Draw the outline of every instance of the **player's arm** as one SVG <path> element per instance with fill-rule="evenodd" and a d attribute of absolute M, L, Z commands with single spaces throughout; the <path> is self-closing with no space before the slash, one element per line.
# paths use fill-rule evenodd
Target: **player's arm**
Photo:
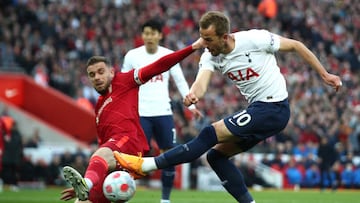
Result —
<path fill-rule="evenodd" d="M 328 73 L 327 71 L 322 65 L 318 59 L 302 42 L 295 40 L 283 37 L 280 37 L 280 44 L 279 51 L 294 52 L 294 51 L 298 54 L 314 69 L 315 69 L 324 81 L 327 84 L 331 86 L 337 91 L 340 87 L 342 85 L 340 77 L 337 77 L 339 76 Z"/>
<path fill-rule="evenodd" d="M 177 64 L 171 68 L 169 72 L 174 81 L 175 84 L 179 92 L 183 98 L 184 98 L 189 91 L 189 86 L 185 78 L 182 70 L 179 64 Z"/>
<path fill-rule="evenodd" d="M 170 71 L 171 77 L 173 78 L 176 85 L 183 99 L 184 99 L 189 92 L 189 86 L 185 78 L 182 70 L 179 64 L 177 64 L 171 68 Z M 199 118 L 203 117 L 202 113 L 196 108 L 195 104 L 193 105 L 188 106 L 188 108 L 192 113 L 195 117 L 195 118 Z"/>
<path fill-rule="evenodd" d="M 178 90 L 182 97 L 183 98 L 187 97 L 186 96 L 189 92 L 189 86 L 185 78 L 182 70 L 179 64 L 177 64 L 170 69 L 170 74 L 171 76 L 174 80 L 176 86 Z M 191 105 L 190 107 L 189 105 L 189 109 L 194 109 L 196 108 L 195 105 Z"/>
<path fill-rule="evenodd" d="M 134 68 L 131 62 L 132 60 L 131 61 L 132 56 L 131 58 L 131 53 L 130 51 L 125 55 L 123 64 L 121 68 L 121 72 L 127 72 L 133 69 L 134 69 Z"/>
<path fill-rule="evenodd" d="M 208 86 L 213 72 L 210 70 L 205 69 L 201 69 L 198 73 L 196 78 L 190 89 L 190 91 L 188 95 L 184 98 L 184 102 L 183 102 L 185 106 L 188 106 L 192 104 L 196 104 L 200 98 L 201 99 L 205 94 Z"/>
<path fill-rule="evenodd" d="M 164 72 L 168 70 L 173 66 L 185 58 L 196 50 L 204 47 L 203 40 L 200 38 L 190 46 L 188 46 L 182 49 L 164 56 L 159 59 L 151 64 L 139 69 L 138 71 L 135 71 L 135 78 L 136 82 L 140 85 L 143 84 L 149 80 L 154 76 Z"/>

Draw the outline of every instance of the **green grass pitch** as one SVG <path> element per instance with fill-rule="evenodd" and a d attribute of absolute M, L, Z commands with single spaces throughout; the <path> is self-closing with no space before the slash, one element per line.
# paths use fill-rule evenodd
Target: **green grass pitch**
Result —
<path fill-rule="evenodd" d="M 360 203 L 360 190 L 339 190 L 335 192 L 328 190 L 321 192 L 318 190 L 302 190 L 298 191 L 286 190 L 278 190 L 268 189 L 270 190 L 258 191 L 250 191 L 257 203 Z M 65 203 L 59 200 L 60 192 L 63 188 L 49 188 L 42 190 L 22 190 L 18 192 L 13 192 L 6 189 L 0 193 L 0 203 Z M 189 191 L 184 191 L 174 190 L 172 193 L 172 203 L 233 203 L 235 202 L 227 192 L 206 192 L 193 190 Z M 130 203 L 159 203 L 160 190 L 152 190 L 139 188 Z M 73 201 L 67 201 L 72 203 Z"/>

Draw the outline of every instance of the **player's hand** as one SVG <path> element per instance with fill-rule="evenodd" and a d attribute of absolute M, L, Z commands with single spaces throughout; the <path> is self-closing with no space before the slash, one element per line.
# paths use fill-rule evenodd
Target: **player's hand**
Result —
<path fill-rule="evenodd" d="M 195 108 L 196 109 L 189 109 L 192 113 L 196 120 L 197 119 L 203 118 L 203 116 L 202 112 Z"/>
<path fill-rule="evenodd" d="M 193 104 L 196 104 L 199 100 L 196 96 L 195 94 L 191 93 L 188 94 L 188 96 L 187 94 L 183 100 L 183 104 L 188 107 L 189 106 Z"/>
<path fill-rule="evenodd" d="M 75 191 L 74 188 L 66 188 L 68 189 L 64 189 L 61 193 L 61 195 L 60 200 L 67 201 L 72 199 L 76 197 Z"/>
<path fill-rule="evenodd" d="M 206 48 L 206 46 L 205 41 L 201 38 L 197 39 L 192 45 L 192 48 L 196 50 L 198 49 L 205 48 Z"/>
<path fill-rule="evenodd" d="M 332 86 L 335 91 L 339 91 L 340 87 L 341 89 L 342 83 L 342 82 L 339 76 L 331 74 L 327 74 L 323 79 L 325 82 L 327 84 L 331 86 Z"/>

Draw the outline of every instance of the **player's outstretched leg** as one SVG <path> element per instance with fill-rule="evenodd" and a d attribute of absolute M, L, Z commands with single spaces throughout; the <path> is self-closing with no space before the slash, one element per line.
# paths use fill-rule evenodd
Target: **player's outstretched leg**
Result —
<path fill-rule="evenodd" d="M 82 176 L 78 171 L 73 168 L 69 166 L 65 166 L 63 169 L 63 172 L 65 180 L 74 188 L 76 195 L 79 200 L 84 201 L 88 199 L 89 193 L 89 189 Z"/>
<path fill-rule="evenodd" d="M 115 151 L 113 152 L 115 158 L 122 168 L 126 169 L 130 174 L 134 174 L 134 178 L 137 178 L 146 176 L 146 173 L 143 172 L 142 169 L 143 158 L 140 156 L 129 155 L 124 153 L 120 153 L 120 152 Z"/>

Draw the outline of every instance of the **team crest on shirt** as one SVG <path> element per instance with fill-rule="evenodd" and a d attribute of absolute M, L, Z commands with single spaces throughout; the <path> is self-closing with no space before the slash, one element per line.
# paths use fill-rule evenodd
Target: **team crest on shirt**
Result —
<path fill-rule="evenodd" d="M 113 101 L 111 96 L 108 98 L 107 98 L 99 109 L 99 110 L 96 116 L 96 123 L 98 126 L 99 122 L 99 119 L 103 110 L 107 105 Z"/>

